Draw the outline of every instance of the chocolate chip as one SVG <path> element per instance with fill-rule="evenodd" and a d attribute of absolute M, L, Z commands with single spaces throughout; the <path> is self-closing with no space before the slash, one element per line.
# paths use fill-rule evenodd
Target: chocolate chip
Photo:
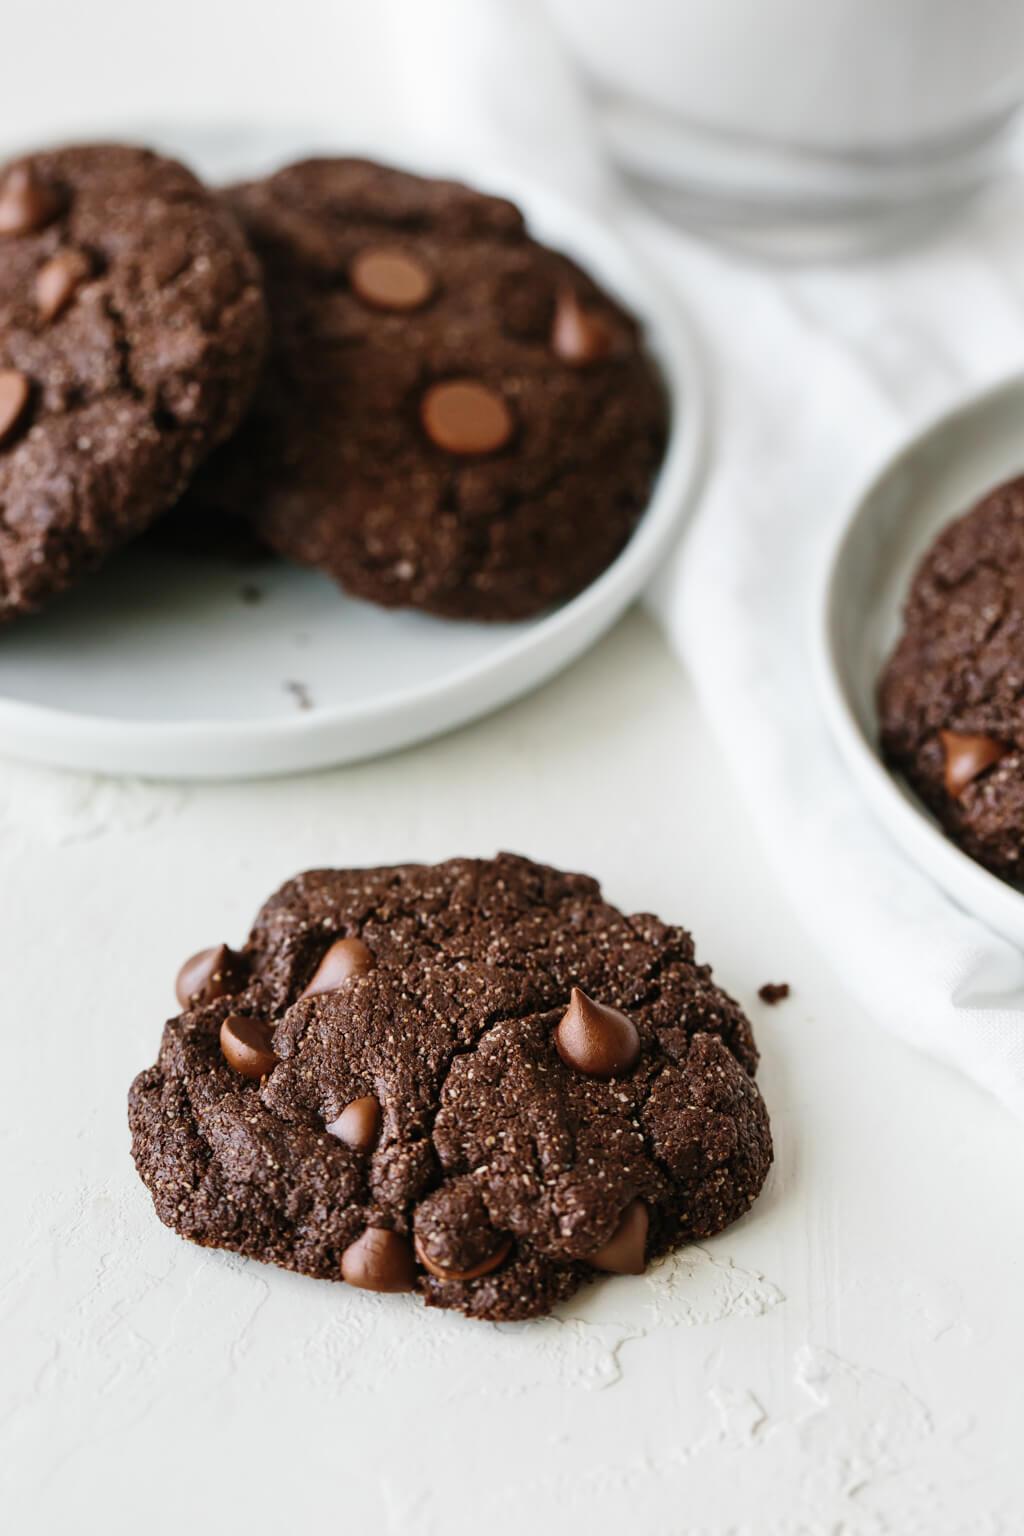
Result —
<path fill-rule="evenodd" d="M 959 798 L 970 783 L 983 772 L 997 763 L 1010 753 L 1012 748 L 987 735 L 979 734 L 966 734 L 945 730 L 938 732 L 945 755 L 945 786 L 950 797 Z"/>
<path fill-rule="evenodd" d="M 376 967 L 376 960 L 369 948 L 356 936 L 335 941 L 322 958 L 312 978 L 300 996 L 299 1000 L 336 990 L 352 977 L 368 973 Z"/>
<path fill-rule="evenodd" d="M 608 356 L 612 348 L 612 337 L 609 327 L 601 317 L 582 307 L 573 289 L 565 288 L 559 292 L 551 334 L 551 348 L 562 361 L 575 366 L 585 366 Z"/>
<path fill-rule="evenodd" d="M 176 979 L 175 988 L 176 998 L 184 1011 L 195 1003 L 206 1003 L 239 990 L 248 966 L 245 958 L 232 950 L 226 945 L 222 944 L 193 954 L 182 966 Z"/>
<path fill-rule="evenodd" d="M 361 300 L 374 307 L 386 310 L 408 311 L 420 307 L 430 298 L 434 290 L 434 280 L 429 270 L 418 258 L 399 248 L 382 246 L 363 249 L 353 260 L 349 272 L 352 289 Z"/>
<path fill-rule="evenodd" d="M 155 286 L 163 287 L 181 274 L 190 263 L 191 253 L 188 233 L 182 229 L 171 229 L 166 232 L 160 242 L 149 251 L 147 275 Z"/>
<path fill-rule="evenodd" d="M 595 1267 L 609 1272 L 621 1274 L 642 1274 L 645 1268 L 645 1248 L 649 1224 L 649 1212 L 643 1201 L 636 1199 L 625 1208 L 618 1226 L 610 1239 L 605 1244 L 589 1257 L 589 1262 Z"/>
<path fill-rule="evenodd" d="M 448 1281 L 465 1281 L 478 1278 L 495 1270 L 504 1262 L 512 1247 L 512 1239 L 501 1240 L 492 1254 L 470 1268 L 459 1270 L 447 1269 L 439 1265 L 430 1258 L 418 1233 L 414 1239 L 415 1253 L 420 1263 L 436 1278 Z"/>
<path fill-rule="evenodd" d="M 256 1079 L 268 1075 L 278 1063 L 272 1048 L 272 1027 L 256 1018 L 233 1014 L 225 1017 L 220 1030 L 220 1046 L 229 1066 L 246 1078 Z"/>
<path fill-rule="evenodd" d="M 35 282 L 35 298 L 40 319 L 45 323 L 49 323 L 68 305 L 79 285 L 91 275 L 91 262 L 85 253 L 75 248 L 68 248 L 59 251 L 37 271 Z"/>
<path fill-rule="evenodd" d="M 336 1119 L 326 1125 L 326 1130 L 355 1150 L 370 1151 L 377 1140 L 381 1123 L 381 1108 L 375 1097 L 365 1096 L 350 1102 Z"/>
<path fill-rule="evenodd" d="M 0 235 L 19 236 L 37 231 L 50 222 L 57 214 L 59 207 L 58 200 L 51 189 L 41 181 L 29 166 L 22 164 L 12 168 L 0 189 Z"/>
<path fill-rule="evenodd" d="M 788 983 L 773 983 L 769 982 L 762 985 L 758 990 L 758 997 L 767 1004 L 775 1005 L 789 997 L 791 988 Z"/>
<path fill-rule="evenodd" d="M 509 409 L 500 394 L 480 382 L 470 379 L 457 379 L 434 384 L 425 392 L 421 404 L 421 418 L 428 436 L 439 448 L 456 455 L 477 455 L 495 452 L 507 443 L 513 432 L 513 422 Z"/>
<path fill-rule="evenodd" d="M 639 1034 L 633 1021 L 624 1013 L 593 1000 L 577 987 L 573 987 L 570 1004 L 556 1030 L 555 1043 L 562 1060 L 569 1066 L 590 1076 L 609 1078 L 629 1070 L 639 1058 L 641 1046 Z"/>
<path fill-rule="evenodd" d="M 341 1263 L 342 1278 L 351 1285 L 368 1290 L 382 1292 L 405 1292 L 413 1289 L 414 1267 L 412 1252 L 406 1239 L 387 1229 L 369 1228 L 343 1252 Z"/>
<path fill-rule="evenodd" d="M 0 370 L 0 447 L 13 435 L 21 420 L 29 402 L 30 394 L 29 382 L 23 374 L 16 370 Z"/>

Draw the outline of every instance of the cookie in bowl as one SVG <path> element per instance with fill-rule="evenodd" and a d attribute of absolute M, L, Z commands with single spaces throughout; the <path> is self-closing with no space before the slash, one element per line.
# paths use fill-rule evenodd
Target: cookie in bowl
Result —
<path fill-rule="evenodd" d="M 906 602 L 902 634 L 885 668 L 878 691 L 882 751 L 888 764 L 905 777 L 953 840 L 974 859 L 1009 881 L 1024 880 L 1024 480 L 1022 476 L 991 491 L 973 509 L 943 530 L 920 563 Z"/>
<path fill-rule="evenodd" d="M 182 1013 L 166 1024 L 157 1062 L 132 1084 L 129 1113 L 135 1162 L 161 1220 L 187 1239 L 370 1291 L 417 1291 L 427 1304 L 497 1321 L 538 1317 L 601 1273 L 637 1274 L 666 1251 L 720 1231 L 751 1207 L 773 1157 L 768 1116 L 753 1078 L 758 1057 L 747 1018 L 696 960 L 690 935 L 647 914 L 626 916 L 604 900 L 596 881 L 506 854 L 494 859 L 301 874 L 268 900 L 241 951 L 220 945 L 191 958 L 178 979 Z"/>

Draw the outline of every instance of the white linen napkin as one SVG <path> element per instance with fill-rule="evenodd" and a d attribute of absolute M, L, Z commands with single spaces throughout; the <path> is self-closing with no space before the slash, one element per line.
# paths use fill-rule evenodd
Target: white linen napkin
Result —
<path fill-rule="evenodd" d="M 921 418 L 1024 360 L 1024 286 L 1013 278 L 1014 262 L 1024 263 L 1024 208 L 1007 206 L 922 253 L 835 270 L 765 273 L 727 262 L 666 236 L 657 242 L 698 308 L 714 361 L 718 430 L 712 472 L 690 535 L 655 595 L 657 611 L 686 662 L 782 884 L 843 980 L 871 1014 L 922 1049 L 958 1067 L 1024 1116 L 1024 955 L 957 907 L 891 843 L 870 813 L 832 743 L 815 694 L 809 637 L 823 548 L 871 467 Z"/>
<path fill-rule="evenodd" d="M 685 661 L 783 887 L 841 977 L 870 1013 L 915 1045 L 959 1068 L 1024 1116 L 1024 955 L 957 907 L 892 845 L 861 800 L 828 735 L 810 673 L 808 636 L 823 545 L 874 464 L 918 422 L 977 386 L 1024 366 L 1024 194 L 1015 187 L 929 246 L 898 256 L 825 268 L 759 267 L 667 228 L 634 207 L 606 170 L 579 91 L 535 0 L 388 0 L 393 65 L 409 131 L 433 158 L 500 160 L 597 206 L 655 254 L 701 328 L 709 357 L 716 421 L 711 470 L 694 524 L 651 598 L 668 636 Z"/>

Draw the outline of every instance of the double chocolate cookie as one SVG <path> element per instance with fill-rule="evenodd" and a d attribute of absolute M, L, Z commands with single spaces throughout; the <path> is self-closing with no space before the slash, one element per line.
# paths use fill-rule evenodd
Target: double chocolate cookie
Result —
<path fill-rule="evenodd" d="M 324 571 L 358 597 L 458 618 L 506 620 L 532 615 L 574 594 L 595 578 L 621 551 L 646 503 L 666 440 L 666 408 L 661 385 L 633 320 L 570 261 L 531 240 L 514 205 L 449 182 L 425 179 L 361 161 L 324 159 L 301 163 L 228 194 L 263 264 L 272 324 L 269 362 L 252 413 L 242 431 L 210 464 L 188 505 L 251 517 L 259 534 L 280 554 Z"/>
<path fill-rule="evenodd" d="M 144 150 L 109 145 L 83 146 L 32 155 L 0 171 L 0 623 L 37 607 L 66 588 L 174 503 L 203 458 L 234 429 L 248 404 L 262 358 L 267 323 L 258 268 L 234 215 L 180 165 Z"/>
<path fill-rule="evenodd" d="M 879 689 L 882 746 L 887 762 L 906 777 L 952 838 L 972 857 L 1007 879 L 1020 881 L 1024 875 L 1024 480 L 1018 479 L 999 487 L 941 534 L 918 569 L 907 601 L 903 634 L 885 669 Z"/>
<path fill-rule="evenodd" d="M 286 884 L 264 907 L 242 952 L 213 948 L 188 961 L 178 980 L 183 1013 L 166 1025 L 157 1065 L 137 1077 L 129 1097 L 134 1159 L 162 1220 L 191 1240 L 375 1291 L 417 1290 L 427 1303 L 497 1320 L 537 1317 L 600 1271 L 635 1273 L 673 1246 L 715 1233 L 748 1210 L 772 1161 L 768 1117 L 752 1077 L 758 1058 L 747 1019 L 695 960 L 690 935 L 647 914 L 626 917 L 603 900 L 597 882 L 504 854 L 491 862 L 457 859 L 441 865 L 307 873 Z"/>

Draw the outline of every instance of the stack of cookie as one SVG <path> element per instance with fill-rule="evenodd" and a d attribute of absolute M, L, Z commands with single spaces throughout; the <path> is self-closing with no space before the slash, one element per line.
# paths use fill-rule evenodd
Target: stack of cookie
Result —
<path fill-rule="evenodd" d="M 308 160 L 262 181 L 216 194 L 180 165 L 148 151 L 105 144 L 30 155 L 0 172 L 0 616 L 10 620 L 54 598 L 172 509 L 202 534 L 227 519 L 245 522 L 276 553 L 327 572 L 356 597 L 457 618 L 518 620 L 563 601 L 592 581 L 621 551 L 643 509 L 664 449 L 666 418 L 662 388 L 633 319 L 568 259 L 533 242 L 512 203 L 354 159 Z"/>

